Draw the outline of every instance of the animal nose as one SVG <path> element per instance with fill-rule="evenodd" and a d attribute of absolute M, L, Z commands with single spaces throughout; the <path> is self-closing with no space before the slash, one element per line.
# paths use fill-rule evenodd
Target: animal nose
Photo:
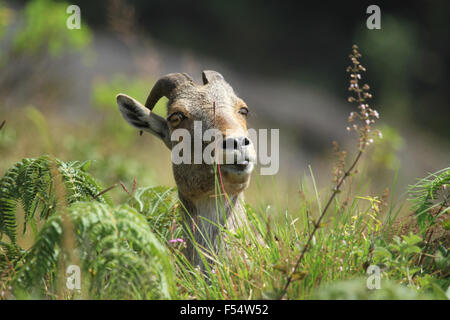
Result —
<path fill-rule="evenodd" d="M 243 136 L 239 136 L 237 137 L 228 137 L 223 140 L 223 149 L 226 150 L 238 150 L 248 146 L 252 143 L 251 142 L 247 137 Z"/>

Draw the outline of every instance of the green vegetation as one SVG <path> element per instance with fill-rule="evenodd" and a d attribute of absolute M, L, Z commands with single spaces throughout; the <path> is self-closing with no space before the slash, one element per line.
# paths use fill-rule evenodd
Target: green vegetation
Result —
<path fill-rule="evenodd" d="M 349 153 L 354 162 L 347 161 L 347 153 L 335 146 L 337 161 L 333 174 L 335 180 L 324 190 L 318 188 L 313 170 L 301 180 L 296 190 L 289 190 L 298 197 L 298 205 L 285 205 L 272 199 L 288 196 L 263 179 L 256 190 L 252 189 L 244 208 L 252 226 L 243 226 L 233 232 L 223 229 L 221 233 L 227 249 L 220 254 L 206 253 L 211 262 L 203 272 L 188 263 L 181 252 L 189 235 L 182 233 L 181 209 L 174 189 L 161 185 L 174 185 L 170 167 L 170 153 L 162 150 L 162 145 L 149 135 L 141 136 L 121 119 L 114 103 L 114 96 L 122 90 L 144 101 L 152 79 L 129 80 L 119 75 L 109 81 L 99 80 L 92 84 L 92 104 L 99 119 L 74 124 L 66 118 L 42 112 L 33 107 L 0 113 L 0 143 L 0 299 L 79 299 L 324 299 L 450 299 L 449 210 L 449 194 L 450 168 L 443 169 L 420 180 L 408 190 L 411 200 L 396 196 L 394 187 L 380 195 L 373 192 L 368 177 L 376 173 L 359 163 L 367 154 L 366 148 L 374 142 L 373 161 L 379 166 L 394 168 L 399 165 L 395 154 L 403 143 L 395 128 L 381 127 L 384 137 L 381 143 L 374 141 L 377 131 L 370 129 L 379 114 L 367 106 L 350 115 L 349 131 L 356 131 L 358 137 L 356 153 Z M 48 52 L 57 56 L 65 49 L 85 49 L 90 40 L 90 33 L 53 33 L 55 23 L 63 23 L 65 5 L 36 0 L 30 1 L 23 13 L 24 22 L 9 53 L 0 57 L 5 64 L 15 50 L 34 57 Z M 354 47 L 350 69 L 353 97 L 348 101 L 366 105 L 370 95 L 366 86 L 359 87 L 359 54 Z M 66 286 L 67 268 L 72 265 L 79 266 L 81 273 L 81 290 L 71 290 Z M 370 290 L 367 286 L 369 265 L 379 267 L 381 274 L 380 289 Z M 10 17 L 12 12 L 0 3 L 0 17 Z M 6 19 L 0 19 L 0 37 L 4 32 Z M 40 26 L 39 33 L 30 28 L 30 23 Z M 164 100 L 155 109 L 163 113 Z M 259 232 L 265 243 L 257 240 L 255 230 Z M 44 7 L 55 9 L 40 15 Z"/>
<path fill-rule="evenodd" d="M 253 236 L 254 232 L 245 226 L 233 233 L 222 229 L 228 250 L 224 255 L 209 254 L 213 261 L 204 274 L 188 264 L 181 253 L 183 242 L 173 243 L 169 240 L 183 238 L 175 190 L 161 187 L 149 188 L 127 188 L 127 199 L 123 204 L 113 205 L 100 185 L 86 172 L 90 162 L 64 162 L 46 157 L 35 159 L 25 159 L 12 166 L 0 181 L 0 229 L 4 239 L 0 242 L 2 290 L 7 290 L 2 298 L 43 298 L 144 299 L 172 298 L 187 299 L 230 299 L 279 298 L 284 284 L 305 244 L 315 222 L 311 214 L 312 200 L 320 202 L 312 186 L 302 185 L 303 205 L 295 215 L 276 213 L 284 218 L 277 222 L 271 221 L 272 216 L 246 205 L 247 215 L 265 240 L 264 246 Z M 391 236 L 395 227 L 389 224 L 390 218 L 395 216 L 395 210 L 389 210 L 383 219 L 381 214 L 389 205 L 378 198 L 357 196 L 363 189 L 335 197 L 328 218 L 318 230 L 299 267 L 295 272 L 287 294 L 288 299 L 321 298 L 447 298 L 449 257 L 441 238 L 432 247 L 426 244 L 420 233 Z M 65 271 L 67 265 L 80 265 L 82 278 L 81 291 L 70 291 L 65 286 Z M 381 290 L 370 291 L 365 287 L 367 266 L 377 264 L 382 270 Z M 23 218 L 23 232 L 30 232 L 24 227 L 29 223 L 33 237 L 32 246 L 26 249 L 16 243 L 17 218 Z M 419 263 L 423 254 L 430 258 Z M 354 181 L 358 186 L 362 181 Z"/>
<path fill-rule="evenodd" d="M 12 10 L 0 2 L 0 40 L 6 40 L 7 47 L 2 49 L 0 56 L 0 61 L 2 65 L 20 57 L 26 56 L 33 59 L 35 63 L 47 52 L 54 58 L 60 57 L 63 53 L 78 53 L 85 49 L 92 39 L 91 30 L 86 27 L 74 31 L 66 28 L 60 28 L 61 25 L 65 26 L 67 17 L 65 14 L 67 6 L 65 3 L 55 3 L 50 0 L 34 0 L 29 3 L 22 12 L 18 13 Z M 20 20 L 20 27 L 15 32 L 13 40 L 9 44 L 8 37 L 2 37 L 15 20 Z"/>
<path fill-rule="evenodd" d="M 334 172 L 334 186 L 328 192 L 319 192 L 313 172 L 300 183 L 300 205 L 293 213 L 279 208 L 275 211 L 261 202 L 244 207 L 252 226 L 243 226 L 234 231 L 222 229 L 221 236 L 226 248 L 219 254 L 205 252 L 210 262 L 204 272 L 186 262 L 182 250 L 189 235 L 183 234 L 181 212 L 175 189 L 163 187 L 138 187 L 136 176 L 131 177 L 133 163 L 128 155 L 143 156 L 116 139 L 110 149 L 101 144 L 122 124 L 97 126 L 88 130 L 89 139 L 79 139 L 80 129 L 72 136 L 70 127 L 54 125 L 52 131 L 64 130 L 63 143 L 51 137 L 47 120 L 37 109 L 29 108 L 26 117 L 14 124 L 4 123 L 0 133 L 0 151 L 11 158 L 32 140 L 37 149 L 68 156 L 98 154 L 99 161 L 62 161 L 50 156 L 23 159 L 6 169 L 0 182 L 0 275 L 3 298 L 98 299 L 280 299 L 338 298 L 347 299 L 449 299 L 448 210 L 450 169 L 444 169 L 421 180 L 409 189 L 414 214 L 399 219 L 405 200 L 394 203 L 393 196 L 386 192 L 380 196 L 368 194 L 367 175 L 354 171 L 359 161 L 378 133 L 370 128 L 379 114 L 366 103 L 370 96 L 367 84 L 359 91 L 359 72 L 364 70 L 358 60 L 361 54 L 353 47 L 350 88 L 356 94 L 348 100 L 357 103 L 360 111 L 350 113 L 349 122 L 358 137 L 358 150 L 352 163 L 347 163 L 347 153 L 335 145 L 337 160 Z M 81 273 L 81 290 L 71 291 L 65 284 L 67 266 L 79 265 Z M 367 285 L 369 266 L 378 266 L 381 276 L 380 289 L 370 290 Z M 38 131 L 37 139 L 21 133 L 21 122 L 32 122 Z M 127 169 L 116 167 L 104 159 L 113 155 L 119 148 L 128 148 L 124 154 L 116 155 Z M 104 188 L 88 171 L 96 166 L 103 166 L 96 173 L 111 186 Z M 20 223 L 24 225 L 21 236 L 16 232 Z M 122 174 L 127 178 L 125 183 L 118 179 Z M 264 242 L 259 241 L 255 231 L 260 234 Z M 130 136 L 132 143 L 140 144 Z"/>

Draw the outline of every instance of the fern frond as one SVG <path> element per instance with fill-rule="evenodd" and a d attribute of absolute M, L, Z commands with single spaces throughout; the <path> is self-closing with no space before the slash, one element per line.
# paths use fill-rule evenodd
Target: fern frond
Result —
<path fill-rule="evenodd" d="M 80 201 L 91 201 L 103 189 L 97 180 L 88 173 L 86 171 L 86 162 L 73 161 L 69 162 L 63 162 L 57 159 L 58 168 L 68 192 L 67 199 L 69 204 Z M 96 198 L 99 201 L 111 205 L 112 203 L 108 195 L 104 194 Z"/>
<path fill-rule="evenodd" d="M 445 168 L 422 179 L 414 185 L 409 187 L 410 200 L 413 202 L 413 209 L 416 215 L 418 223 L 423 231 L 426 227 L 427 223 L 433 223 L 435 218 L 431 213 L 431 209 L 438 208 L 441 214 L 448 210 L 450 195 L 450 188 L 448 187 L 450 183 L 450 168 Z"/>
<path fill-rule="evenodd" d="M 173 266 L 170 260 L 168 251 L 148 228 L 145 218 L 132 208 L 126 205 L 113 208 L 107 205 L 96 202 L 79 202 L 70 207 L 68 214 L 74 227 L 78 254 L 83 281 L 83 286 L 81 290 L 88 290 L 89 297 L 100 298 L 115 297 L 119 296 L 124 298 L 165 299 L 173 297 L 175 288 Z M 53 279 L 49 286 L 56 291 L 57 277 L 66 275 L 58 275 L 58 262 L 66 258 L 63 239 L 64 229 L 60 212 L 48 219 L 41 231 L 34 246 L 26 256 L 24 265 L 20 268 L 16 282 L 19 290 L 30 292 L 32 288 L 39 288 L 43 291 L 43 279 Z M 74 261 L 64 261 L 66 265 L 74 264 Z"/>
<path fill-rule="evenodd" d="M 17 234 L 16 210 L 18 201 L 18 186 L 17 181 L 19 176 L 23 170 L 24 167 L 30 163 L 29 159 L 24 159 L 21 161 L 16 163 L 6 171 L 4 175 L 0 180 L 0 236 L 6 234 L 14 244 L 15 243 Z"/>
<path fill-rule="evenodd" d="M 20 260 L 25 254 L 25 250 L 22 250 L 16 246 L 6 242 L 0 241 L 0 280 L 4 280 L 13 278 L 16 274 L 16 269 Z"/>
<path fill-rule="evenodd" d="M 67 192 L 65 201 L 70 204 L 79 201 L 93 200 L 95 196 L 103 189 L 100 185 L 90 174 L 85 171 L 87 167 L 85 162 L 83 163 L 77 161 L 67 162 L 50 159 L 47 155 L 36 159 L 31 159 L 25 158 L 13 165 L 4 175 L 0 180 L 0 235 L 5 234 L 9 239 L 12 244 L 16 244 L 17 232 L 17 228 L 16 211 L 19 203 L 21 204 L 24 212 L 24 226 L 23 231 L 25 234 L 27 224 L 34 221 L 34 218 L 38 212 L 39 219 L 46 219 L 54 213 L 58 205 L 58 200 L 55 191 L 55 179 L 62 179 Z M 95 200 L 105 203 L 111 204 L 111 200 L 104 194 L 95 198 Z M 53 176 L 54 172 L 58 172 L 57 176 Z M 52 169 L 57 167 L 57 171 Z"/>

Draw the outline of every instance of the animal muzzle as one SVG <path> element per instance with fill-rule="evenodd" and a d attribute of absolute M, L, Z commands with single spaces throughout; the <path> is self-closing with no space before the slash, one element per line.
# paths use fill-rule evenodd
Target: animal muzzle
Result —
<path fill-rule="evenodd" d="M 238 176 L 245 178 L 249 176 L 253 170 L 256 160 L 256 155 L 253 144 L 249 138 L 245 136 L 229 136 L 223 139 L 220 150 L 221 154 L 221 163 L 222 167 L 229 175 Z"/>

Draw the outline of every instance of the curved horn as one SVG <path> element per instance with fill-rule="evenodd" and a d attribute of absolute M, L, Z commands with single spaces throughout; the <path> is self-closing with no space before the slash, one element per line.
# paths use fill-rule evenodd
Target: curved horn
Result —
<path fill-rule="evenodd" d="M 145 107 L 151 110 L 153 109 L 155 105 L 161 97 L 166 96 L 168 99 L 174 89 L 175 89 L 182 84 L 188 81 L 193 83 L 192 79 L 188 74 L 184 73 L 183 74 L 179 73 L 172 73 L 164 76 L 157 81 L 151 91 L 145 103 Z"/>
<path fill-rule="evenodd" d="M 203 84 L 205 85 L 211 82 L 219 80 L 224 80 L 223 76 L 219 73 L 215 71 L 210 70 L 206 70 L 202 72 L 202 76 Z"/>

